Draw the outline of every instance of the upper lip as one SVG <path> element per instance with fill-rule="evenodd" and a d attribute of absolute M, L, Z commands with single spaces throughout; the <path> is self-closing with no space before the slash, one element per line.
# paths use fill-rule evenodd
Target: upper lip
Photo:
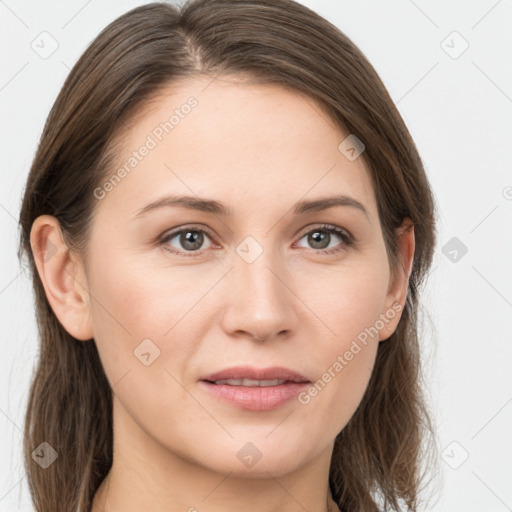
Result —
<path fill-rule="evenodd" d="M 237 366 L 229 368 L 204 376 L 200 380 L 213 382 L 218 380 L 227 379 L 241 379 L 266 380 L 272 380 L 276 379 L 294 382 L 309 382 L 308 379 L 299 373 L 288 368 L 282 367 L 271 367 L 258 369 L 250 366 Z"/>

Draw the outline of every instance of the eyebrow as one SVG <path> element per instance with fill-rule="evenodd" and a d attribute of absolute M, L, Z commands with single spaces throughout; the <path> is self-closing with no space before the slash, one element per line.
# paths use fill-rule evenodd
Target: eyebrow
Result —
<path fill-rule="evenodd" d="M 233 211 L 221 202 L 215 200 L 184 195 L 171 195 L 156 200 L 150 203 L 138 210 L 135 216 L 137 218 L 151 211 L 166 207 L 181 207 L 208 213 L 220 216 L 229 217 L 233 216 Z M 346 195 L 339 195 L 335 196 L 325 197 L 312 200 L 304 200 L 300 201 L 293 206 L 293 215 L 300 215 L 305 213 L 322 211 L 337 206 L 351 207 L 362 212 L 367 218 L 371 222 L 369 214 L 363 204 L 354 198 Z"/>

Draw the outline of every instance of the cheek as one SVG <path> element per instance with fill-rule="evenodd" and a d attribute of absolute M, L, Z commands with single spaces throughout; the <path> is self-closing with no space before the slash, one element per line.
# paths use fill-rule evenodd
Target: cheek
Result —
<path fill-rule="evenodd" d="M 366 261 L 362 261 L 357 264 L 342 266 L 336 269 L 328 268 L 313 275 L 305 273 L 298 286 L 299 296 L 309 310 L 308 317 L 316 317 L 319 328 L 324 334 L 320 339 L 325 340 L 326 346 L 323 353 L 332 355 L 332 349 L 343 350 L 347 343 L 375 325 L 385 306 L 389 276 L 385 260 L 373 258 Z"/>
<path fill-rule="evenodd" d="M 161 364 L 164 349 L 163 340 L 168 339 L 165 335 L 183 314 L 179 298 L 181 293 L 175 289 L 166 288 L 146 267 L 138 266 L 113 250 L 104 250 L 102 261 L 91 264 L 89 283 L 91 299 L 91 314 L 95 341 L 106 373 L 112 385 L 128 371 L 146 370 L 146 376 Z M 145 362 L 150 362 L 151 368 L 145 366 Z M 179 346 L 172 349 L 178 350 Z"/>
<path fill-rule="evenodd" d="M 311 317 L 316 325 L 313 331 L 324 334 L 315 336 L 316 356 L 321 373 L 317 375 L 317 379 L 299 400 L 303 405 L 312 409 L 332 411 L 330 426 L 332 435 L 336 435 L 347 423 L 359 405 L 370 379 L 378 347 L 378 322 L 385 303 L 389 276 L 386 265 L 386 260 L 375 260 L 363 266 L 339 269 L 335 272 L 331 271 L 329 276 L 316 276 L 315 282 L 306 280 L 301 285 L 301 297 L 311 310 L 316 313 L 317 318 Z M 319 421 L 324 418 L 323 414 L 318 414 Z"/>
<path fill-rule="evenodd" d="M 190 275 L 178 269 L 173 270 L 169 268 L 157 270 L 142 258 L 130 258 L 112 250 L 108 259 L 103 259 L 94 266 L 90 280 L 91 292 L 98 300 L 93 302 L 94 322 L 99 329 L 108 328 L 121 334 L 121 338 L 131 337 L 134 342 L 139 338 L 154 337 L 161 338 L 168 332 L 193 304 L 198 302 L 204 292 L 200 286 L 194 286 Z"/>
<path fill-rule="evenodd" d="M 210 314 L 216 308 L 207 294 L 226 270 L 198 272 L 193 266 L 170 267 L 162 265 L 161 260 L 151 265 L 142 257 L 127 257 L 110 246 L 100 261 L 92 262 L 90 272 L 89 284 L 92 297 L 91 306 L 94 337 L 106 373 L 111 383 L 115 383 L 130 370 L 130 381 L 142 370 L 140 379 L 147 384 L 149 375 L 155 389 L 175 383 L 168 372 L 182 383 L 186 375 L 187 363 L 198 349 Z"/>
<path fill-rule="evenodd" d="M 322 418 L 322 428 L 328 428 L 330 438 L 334 438 L 346 425 L 354 414 L 360 404 L 368 385 L 374 364 L 378 344 L 374 342 L 366 345 L 360 343 L 351 345 L 348 349 L 333 356 L 332 361 L 325 367 L 325 371 L 300 398 L 305 407 L 311 407 L 311 411 L 316 409 L 319 413 L 311 415 Z M 326 425 L 324 411 L 328 411 L 330 420 Z"/>
<path fill-rule="evenodd" d="M 193 299 L 198 300 L 201 294 L 197 290 L 193 293 L 184 291 L 184 280 L 156 279 L 154 273 L 125 259 L 118 253 L 93 268 L 89 282 L 93 297 L 91 307 L 95 341 L 103 367 L 115 395 L 133 419 L 157 415 L 166 426 L 175 422 L 176 413 L 169 405 L 171 396 L 174 403 L 186 403 L 188 399 L 186 392 L 178 383 L 183 381 L 182 369 L 195 345 L 193 338 L 198 338 L 193 331 L 184 329 L 186 322 L 178 323 L 185 316 Z"/>

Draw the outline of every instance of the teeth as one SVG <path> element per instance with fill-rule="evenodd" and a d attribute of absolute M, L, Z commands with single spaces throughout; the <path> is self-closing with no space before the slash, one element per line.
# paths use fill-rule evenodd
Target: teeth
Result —
<path fill-rule="evenodd" d="M 275 386 L 283 384 L 287 381 L 281 379 L 265 380 L 241 379 L 223 379 L 215 381 L 215 384 L 221 384 L 235 386 L 262 387 Z"/>

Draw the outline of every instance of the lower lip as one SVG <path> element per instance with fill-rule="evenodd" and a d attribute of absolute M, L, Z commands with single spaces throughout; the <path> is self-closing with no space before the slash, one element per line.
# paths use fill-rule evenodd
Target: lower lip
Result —
<path fill-rule="evenodd" d="M 307 387 L 309 386 L 310 382 L 304 382 L 300 383 L 292 382 L 275 386 L 259 387 L 221 385 L 215 384 L 205 381 L 200 381 L 200 385 L 211 394 L 236 406 L 243 409 L 253 411 L 266 411 L 275 409 L 283 405 L 291 400 Z"/>

